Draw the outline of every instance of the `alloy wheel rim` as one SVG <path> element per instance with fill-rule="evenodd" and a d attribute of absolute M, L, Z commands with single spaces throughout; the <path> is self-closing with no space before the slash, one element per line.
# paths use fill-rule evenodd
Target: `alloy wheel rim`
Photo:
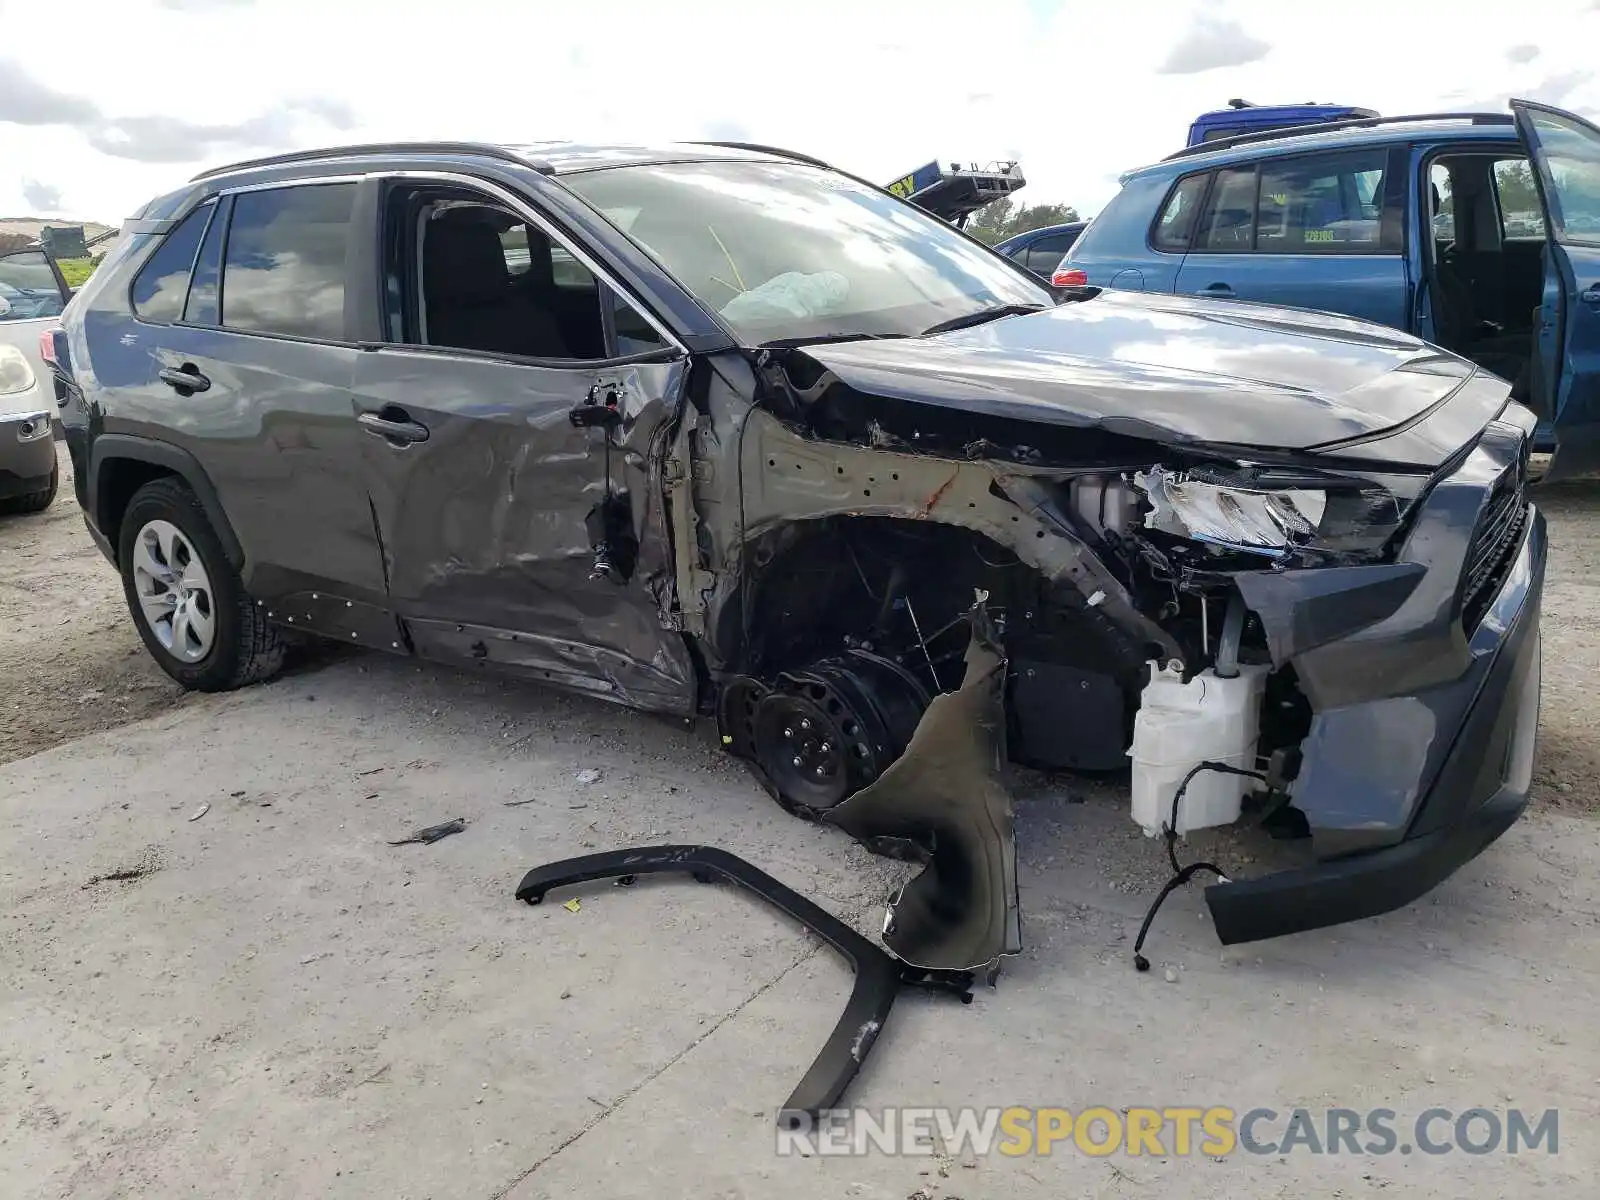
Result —
<path fill-rule="evenodd" d="M 183 663 L 194 663 L 206 658 L 215 641 L 215 603 L 211 584 L 201 559 L 189 538 L 173 523 L 158 519 L 145 523 L 135 539 L 132 560 L 134 589 L 146 624 L 163 648 Z"/>

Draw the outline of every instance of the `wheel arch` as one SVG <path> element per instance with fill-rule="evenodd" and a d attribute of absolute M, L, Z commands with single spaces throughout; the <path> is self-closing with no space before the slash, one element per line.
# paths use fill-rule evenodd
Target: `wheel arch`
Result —
<path fill-rule="evenodd" d="M 155 478 L 172 475 L 183 481 L 196 496 L 222 547 L 229 564 L 243 576 L 246 559 L 244 551 L 207 473 L 193 454 L 180 447 L 155 439 L 123 434 L 102 434 L 93 441 L 88 475 L 87 506 L 97 528 L 108 541 L 115 554 L 120 543 L 120 524 L 129 502 L 138 489 Z"/>

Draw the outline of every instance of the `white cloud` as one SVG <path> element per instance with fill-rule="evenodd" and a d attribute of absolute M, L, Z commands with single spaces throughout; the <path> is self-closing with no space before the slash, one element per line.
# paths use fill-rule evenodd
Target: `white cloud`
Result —
<path fill-rule="evenodd" d="M 1223 20 L 1205 15 L 1197 15 L 1158 69 L 1160 73 L 1175 75 L 1195 74 L 1228 67 L 1238 67 L 1263 59 L 1272 49 L 1270 44 L 1246 33 L 1237 20 Z"/>
<path fill-rule="evenodd" d="M 532 140 L 569 137 L 621 140 L 716 138 L 768 142 L 819 155 L 868 178 L 888 181 L 929 160 L 1020 159 L 1029 180 L 1022 201 L 1072 203 L 1088 216 L 1116 192 L 1118 174 L 1178 149 L 1194 116 L 1240 95 L 1259 102 L 1336 101 L 1396 113 L 1436 110 L 1491 93 L 1537 96 L 1586 112 L 1600 108 L 1590 55 L 1600 23 L 1571 0 L 1522 0 L 1517 27 L 1539 32 L 1540 55 L 1521 63 L 1469 22 L 1441 21 L 1433 8 L 1384 0 L 1342 0 L 1337 21 L 1322 8 L 1273 0 L 1211 0 L 1205 5 L 1073 4 L 1023 0 L 830 0 L 751 3 L 747 0 L 589 0 L 573 5 L 515 4 L 502 0 L 386 0 L 378 20 L 372 4 L 318 0 L 55 0 L 51 27 L 99 32 L 73 40 L 71 72 L 5 42 L 28 74 L 0 70 L 0 156 L 11 182 L 0 181 L 0 214 L 25 209 L 20 178 L 42 177 L 72 200 L 74 217 L 114 221 L 208 165 L 298 145 L 408 138 Z M 1250 61 L 1232 37 L 1230 65 L 1172 75 L 1154 69 L 1174 41 L 1194 52 L 1194 11 L 1204 27 L 1240 30 Z"/>
<path fill-rule="evenodd" d="M 1505 56 L 1508 62 L 1515 64 L 1524 64 L 1530 62 L 1539 55 L 1540 49 L 1537 45 L 1529 43 L 1510 46 L 1505 52 Z"/>
<path fill-rule="evenodd" d="M 58 213 L 62 208 L 62 194 L 60 189 L 35 179 L 24 179 L 21 185 L 21 192 L 24 200 L 32 212 L 43 214 Z"/>

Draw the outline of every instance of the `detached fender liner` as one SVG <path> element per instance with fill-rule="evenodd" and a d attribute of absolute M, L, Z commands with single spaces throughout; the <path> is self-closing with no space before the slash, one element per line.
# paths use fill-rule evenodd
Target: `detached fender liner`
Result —
<path fill-rule="evenodd" d="M 720 848 L 700 845 L 667 845 L 586 855 L 539 866 L 527 872 L 516 891 L 516 899 L 538 905 L 550 889 L 605 879 L 631 882 L 635 875 L 684 872 L 705 883 L 720 878 L 756 895 L 808 928 L 846 959 L 855 973 L 855 982 L 844 1012 L 815 1060 L 779 1112 L 778 1121 L 782 1128 L 807 1128 L 838 1101 L 864 1061 L 882 1029 L 902 985 L 902 965 L 837 918 L 747 862 Z"/>

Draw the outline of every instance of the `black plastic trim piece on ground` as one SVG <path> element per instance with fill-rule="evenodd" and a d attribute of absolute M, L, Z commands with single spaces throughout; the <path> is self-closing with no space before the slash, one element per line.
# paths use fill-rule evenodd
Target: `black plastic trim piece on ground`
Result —
<path fill-rule="evenodd" d="M 682 871 L 707 884 L 720 878 L 753 893 L 812 931 L 848 961 L 855 974 L 855 984 L 842 1015 L 823 1048 L 777 1115 L 782 1128 L 806 1128 L 836 1104 L 864 1061 L 886 1022 L 903 982 L 954 992 L 969 1001 L 968 979 L 912 971 L 902 978 L 902 964 L 837 918 L 747 862 L 720 848 L 700 845 L 667 845 L 592 854 L 541 865 L 527 872 L 516 891 L 516 898 L 530 904 L 540 903 L 551 889 L 608 878 L 629 884 L 639 875 Z"/>

